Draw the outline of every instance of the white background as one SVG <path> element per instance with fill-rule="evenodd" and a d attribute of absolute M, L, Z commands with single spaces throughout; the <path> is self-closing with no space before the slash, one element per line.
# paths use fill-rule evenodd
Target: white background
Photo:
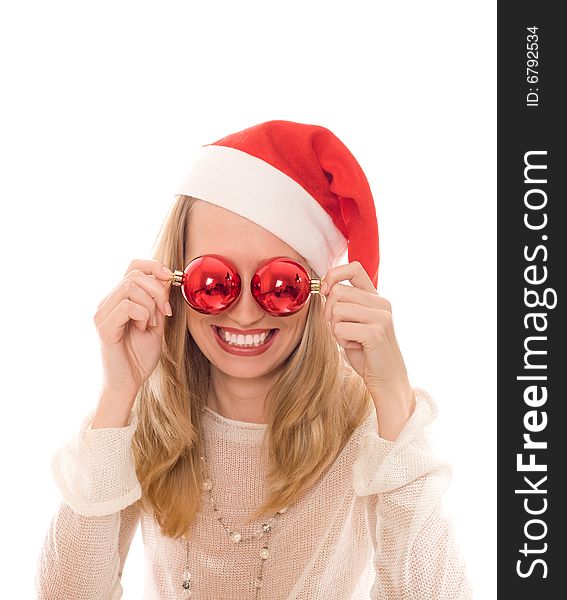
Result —
<path fill-rule="evenodd" d="M 495 598 L 496 546 L 495 258 L 496 240 L 496 3 L 490 2 L 274 2 L 44 2 L 19 0 L 0 8 L 1 104 L 0 120 L 1 198 L 3 434 L 0 439 L 3 477 L 3 597 L 33 598 L 35 562 L 60 497 L 50 473 L 51 455 L 73 435 L 86 413 L 96 405 L 101 376 L 98 340 L 93 321 L 97 303 L 118 283 L 132 258 L 147 258 L 188 158 L 199 146 L 267 119 L 286 119 L 327 126 L 351 149 L 366 173 L 375 197 L 379 224 L 381 255 L 378 291 L 392 302 L 396 332 L 412 384 L 428 389 L 441 409 L 433 430 L 436 448 L 453 463 L 454 479 L 445 497 L 479 600 Z M 143 542 L 138 528 L 122 577 L 126 600 L 140 599 L 143 585 Z"/>

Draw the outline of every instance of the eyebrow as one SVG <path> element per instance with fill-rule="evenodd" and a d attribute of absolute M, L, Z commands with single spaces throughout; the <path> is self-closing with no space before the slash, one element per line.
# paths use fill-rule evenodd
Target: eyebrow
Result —
<path fill-rule="evenodd" d="M 286 258 L 293 260 L 301 265 L 308 270 L 311 268 L 303 264 L 301 260 L 291 257 L 286 256 Z M 259 265 L 266 260 L 266 258 L 262 258 L 257 261 L 255 268 L 258 268 Z M 275 255 L 278 256 L 282 256 L 280 255 Z M 266 257 L 269 258 L 273 258 L 271 257 Z"/>

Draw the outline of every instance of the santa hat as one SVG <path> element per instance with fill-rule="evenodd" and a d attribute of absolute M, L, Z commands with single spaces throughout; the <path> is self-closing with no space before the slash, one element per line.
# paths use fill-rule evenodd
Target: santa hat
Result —
<path fill-rule="evenodd" d="M 360 261 L 376 288 L 379 262 L 378 228 L 374 201 L 366 176 L 351 152 L 330 130 L 321 126 L 282 120 L 270 120 L 229 135 L 217 141 L 200 147 L 183 178 L 176 193 L 196 197 L 229 210 L 265 228 L 300 253 L 322 279 L 332 267 L 348 262 Z"/>

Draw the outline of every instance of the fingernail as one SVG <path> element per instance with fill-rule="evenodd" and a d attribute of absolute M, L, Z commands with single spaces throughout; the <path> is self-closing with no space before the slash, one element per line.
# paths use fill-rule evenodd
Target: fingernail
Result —
<path fill-rule="evenodd" d="M 165 305 L 165 312 L 167 316 L 172 316 L 172 309 L 169 301 L 167 301 Z"/>
<path fill-rule="evenodd" d="M 167 274 L 168 276 L 172 276 L 173 275 L 173 271 L 169 268 L 167 266 L 163 266 L 163 272 Z"/>

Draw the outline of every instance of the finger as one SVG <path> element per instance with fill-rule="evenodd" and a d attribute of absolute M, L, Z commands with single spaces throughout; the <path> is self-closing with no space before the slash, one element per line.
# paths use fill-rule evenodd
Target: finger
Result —
<path fill-rule="evenodd" d="M 367 273 L 359 261 L 353 261 L 344 265 L 340 265 L 329 270 L 323 279 L 324 286 L 323 293 L 326 294 L 332 287 L 337 282 L 348 280 L 352 286 L 370 292 L 377 293 L 376 289 Z"/>
<path fill-rule="evenodd" d="M 165 304 L 168 302 L 170 290 L 171 289 L 167 282 L 157 280 L 153 274 L 147 275 L 137 270 L 133 270 L 127 274 L 126 279 L 131 279 L 135 281 L 135 283 L 148 292 L 148 293 L 155 301 L 159 309 L 164 313 L 166 312 L 166 308 Z"/>
<path fill-rule="evenodd" d="M 353 348 L 362 349 L 361 344 L 350 340 L 343 336 L 339 335 L 339 333 L 336 329 L 332 323 L 331 325 L 331 329 L 335 338 L 337 342 L 341 347 L 346 349 Z"/>
<path fill-rule="evenodd" d="M 173 276 L 173 272 L 165 265 L 161 261 L 150 259 L 151 260 L 137 259 L 133 259 L 125 273 L 125 276 L 132 271 L 137 270 L 149 275 L 154 275 L 159 280 L 167 281 Z"/>
<path fill-rule="evenodd" d="M 145 331 L 150 317 L 150 313 L 146 307 L 133 301 L 128 298 L 123 298 L 113 309 L 104 320 L 101 321 L 97 326 L 100 339 L 106 343 L 117 343 L 123 336 L 123 331 L 128 322 L 132 321 L 136 327 L 142 331 Z"/>
<path fill-rule="evenodd" d="M 330 311 L 328 321 L 332 324 L 339 321 L 362 323 L 370 324 L 377 323 L 382 321 L 387 322 L 391 317 L 391 313 L 385 310 L 372 308 L 349 302 L 339 302 L 334 304 Z"/>
<path fill-rule="evenodd" d="M 391 303 L 387 299 L 382 297 L 375 293 L 370 293 L 360 289 L 338 283 L 334 285 L 332 289 L 326 297 L 326 301 L 324 307 L 324 313 L 326 320 L 330 320 L 334 306 L 338 303 L 346 302 L 356 304 L 375 310 L 385 310 L 392 313 Z"/>
<path fill-rule="evenodd" d="M 156 319 L 156 314 L 160 312 L 151 293 L 156 291 L 150 286 L 159 285 L 154 279 L 152 283 L 130 277 L 125 277 L 111 292 L 105 299 L 95 315 L 95 323 L 98 324 L 105 321 L 118 304 L 126 299 L 145 307 L 150 317 L 150 321 L 152 324 Z M 143 278 L 148 279 L 150 278 L 142 274 Z"/>
<path fill-rule="evenodd" d="M 393 348 L 399 353 L 399 348 L 397 344 L 393 321 L 388 317 L 388 313 L 384 312 L 381 319 L 377 322 L 371 323 L 361 323 L 349 321 L 337 321 L 331 325 L 334 333 L 349 341 L 358 342 L 368 349 L 373 349 L 378 347 Z"/>
<path fill-rule="evenodd" d="M 362 323 L 338 321 L 332 325 L 333 331 L 337 337 L 339 337 L 347 343 L 352 342 L 357 343 L 362 347 L 371 348 L 376 346 L 376 342 L 374 339 L 374 328 L 368 326 L 368 324 Z"/>
<path fill-rule="evenodd" d="M 141 259 L 133 259 L 126 271 L 124 276 L 127 276 L 132 271 L 137 270 L 146 274 L 165 284 L 171 284 L 173 276 L 173 272 L 168 266 L 157 260 L 151 259 L 147 260 Z M 97 304 L 97 312 L 108 298 L 108 295 Z"/>

